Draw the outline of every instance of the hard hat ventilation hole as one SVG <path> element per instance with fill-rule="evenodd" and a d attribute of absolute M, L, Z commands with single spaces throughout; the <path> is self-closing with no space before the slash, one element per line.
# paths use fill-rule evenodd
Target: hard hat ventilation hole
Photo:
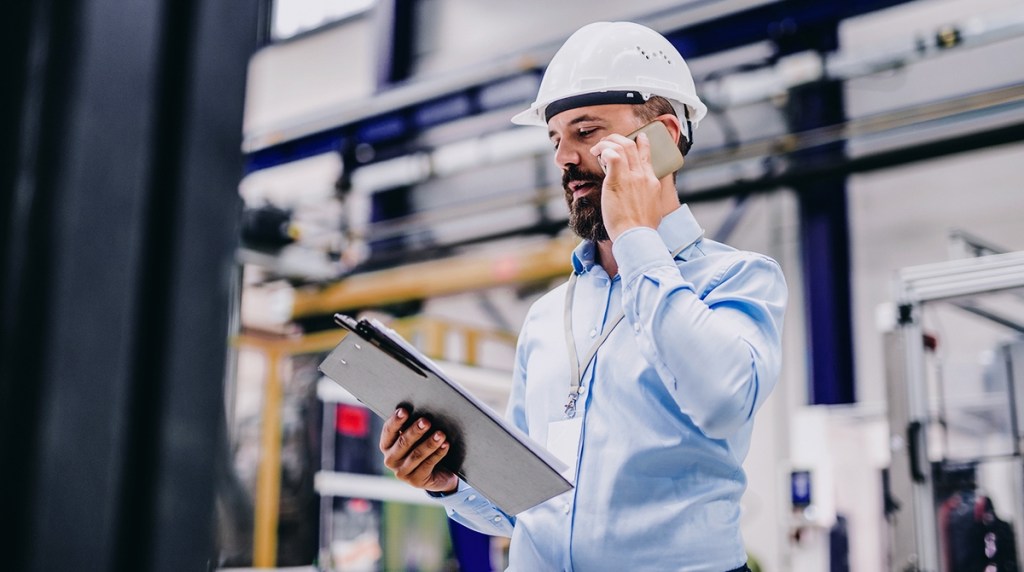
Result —
<path fill-rule="evenodd" d="M 672 64 L 672 61 L 666 53 L 662 50 L 648 52 L 638 45 L 634 47 L 639 54 L 644 56 L 646 60 L 651 60 L 653 55 L 654 57 L 660 56 L 664 61 L 670 65 Z"/>

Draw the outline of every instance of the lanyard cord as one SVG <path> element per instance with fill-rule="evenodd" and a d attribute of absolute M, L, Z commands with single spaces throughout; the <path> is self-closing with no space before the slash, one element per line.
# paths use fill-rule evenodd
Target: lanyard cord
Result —
<path fill-rule="evenodd" d="M 610 325 L 604 332 L 590 347 L 582 364 L 577 353 L 572 324 L 572 310 L 576 283 L 578 278 L 575 272 L 570 277 L 567 290 L 565 306 L 566 342 L 571 355 L 570 364 L 571 369 L 570 388 L 570 395 L 578 394 L 581 383 L 583 370 L 593 359 L 597 351 L 624 317 L 624 310 L 620 310 L 611 320 Z"/>
<path fill-rule="evenodd" d="M 582 377 L 598 350 L 604 343 L 618 324 L 623 320 L 625 311 L 623 307 L 611 320 L 610 324 L 603 333 L 591 346 L 582 363 L 577 352 L 572 323 L 572 311 L 574 300 L 574 293 L 578 277 L 574 270 L 570 277 L 567 289 L 564 313 L 564 319 L 567 348 L 570 354 L 570 364 L 571 372 L 569 398 L 565 408 L 565 413 L 568 418 L 574 417 L 576 410 L 576 402 L 580 394 Z M 671 252 L 673 261 L 683 250 L 697 242 L 695 240 Z"/>

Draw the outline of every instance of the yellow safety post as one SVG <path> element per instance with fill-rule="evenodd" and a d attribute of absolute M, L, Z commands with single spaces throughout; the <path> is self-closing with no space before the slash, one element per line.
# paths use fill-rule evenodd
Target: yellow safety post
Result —
<path fill-rule="evenodd" d="M 273 567 L 276 563 L 279 514 L 281 470 L 281 426 L 283 394 L 283 383 L 281 377 L 281 367 L 283 359 L 294 355 L 324 351 L 333 348 L 347 333 L 342 330 L 332 330 L 293 338 L 271 338 L 254 335 L 239 335 L 233 341 L 236 346 L 250 347 L 263 353 L 267 364 L 267 370 L 261 419 L 261 441 L 255 503 L 255 521 L 253 562 L 255 567 Z"/>
<path fill-rule="evenodd" d="M 277 532 L 279 513 L 281 466 L 280 460 L 281 446 L 281 408 L 283 397 L 283 388 L 280 372 L 282 354 L 280 350 L 270 347 L 264 347 L 267 369 L 261 427 L 261 448 L 257 479 L 253 565 L 257 567 L 274 567 L 276 563 L 277 543 Z"/>
<path fill-rule="evenodd" d="M 478 347 L 481 343 L 481 339 L 480 331 L 476 329 L 467 329 L 464 333 L 464 355 L 463 360 L 466 365 L 474 366 L 478 365 Z"/>
<path fill-rule="evenodd" d="M 443 322 L 439 320 L 431 318 L 420 321 L 424 338 L 422 342 L 422 351 L 428 356 L 435 359 L 444 359 L 445 355 L 444 349 L 448 330 L 447 325 Z"/>

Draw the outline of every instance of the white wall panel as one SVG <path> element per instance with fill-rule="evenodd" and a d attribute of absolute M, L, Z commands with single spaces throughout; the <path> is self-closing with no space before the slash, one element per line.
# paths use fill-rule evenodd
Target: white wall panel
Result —
<path fill-rule="evenodd" d="M 265 47 L 252 57 L 249 67 L 244 122 L 244 133 L 261 132 L 304 122 L 327 113 L 341 105 L 371 96 L 375 88 L 375 23 L 371 13 L 303 37 Z"/>

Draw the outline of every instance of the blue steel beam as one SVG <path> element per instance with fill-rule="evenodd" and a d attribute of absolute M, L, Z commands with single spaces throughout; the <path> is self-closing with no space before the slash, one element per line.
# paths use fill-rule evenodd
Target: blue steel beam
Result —
<path fill-rule="evenodd" d="M 818 0 L 783 0 L 734 13 L 719 19 L 700 23 L 665 34 L 686 58 L 695 58 L 766 40 L 772 40 L 809 30 L 834 28 L 840 21 L 908 2 L 909 0 L 858 0 L 839 2 L 825 2 Z"/>
<path fill-rule="evenodd" d="M 809 353 L 808 402 L 815 405 L 852 403 L 856 400 L 852 339 L 849 239 L 847 204 L 846 174 L 839 173 L 832 176 L 809 179 L 793 184 L 799 203 L 801 251 L 807 321 L 807 345 Z M 802 132 L 845 122 L 845 107 L 841 82 L 825 81 L 792 89 L 786 106 L 786 118 L 790 132 Z M 837 22 L 819 21 L 808 27 L 794 26 L 776 38 L 780 55 L 810 50 L 826 51 L 835 49 L 837 41 Z M 842 160 L 846 157 L 844 141 L 837 142 L 791 153 L 790 159 L 794 168 L 807 168 Z"/>

